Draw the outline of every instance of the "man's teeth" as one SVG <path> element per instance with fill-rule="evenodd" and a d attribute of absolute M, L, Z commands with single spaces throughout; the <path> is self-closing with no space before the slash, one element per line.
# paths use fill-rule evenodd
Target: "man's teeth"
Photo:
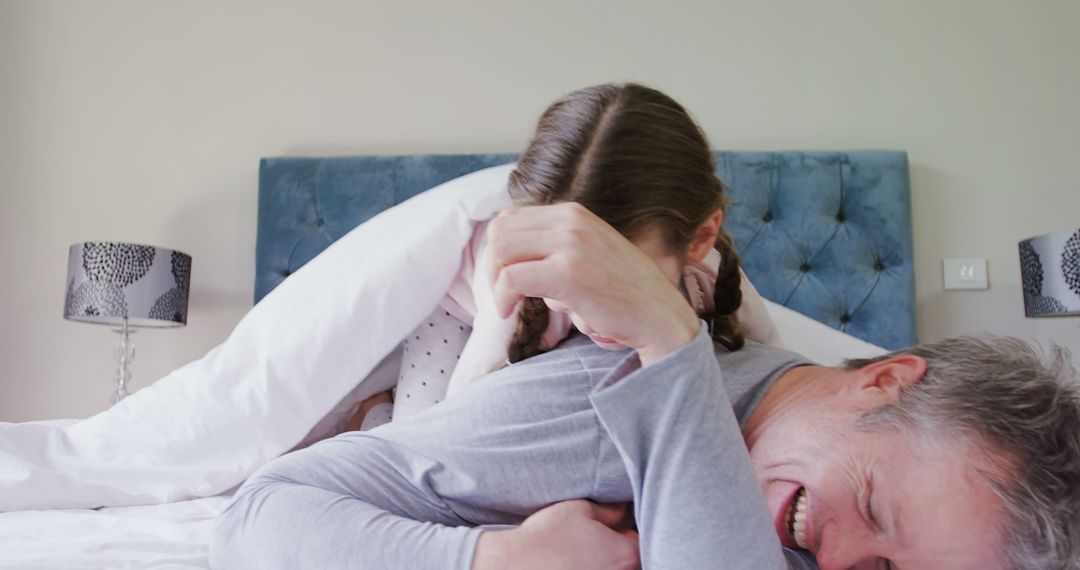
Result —
<path fill-rule="evenodd" d="M 797 544 L 800 548 L 807 549 L 805 532 L 806 510 L 806 488 L 800 488 L 796 495 L 793 505 L 788 509 L 787 520 L 792 536 Z"/>

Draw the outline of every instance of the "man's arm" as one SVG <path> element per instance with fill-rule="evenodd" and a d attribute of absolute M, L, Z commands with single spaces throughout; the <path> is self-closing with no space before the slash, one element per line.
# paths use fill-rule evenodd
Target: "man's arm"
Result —
<path fill-rule="evenodd" d="M 281 457 L 250 477 L 218 520 L 211 549 L 211 567 L 233 570 L 245 569 L 352 568 L 469 569 L 480 529 L 468 527 L 429 490 L 425 493 L 420 485 L 407 484 L 394 459 L 389 443 L 354 432 Z"/>
<path fill-rule="evenodd" d="M 633 487 L 643 566 L 651 570 L 718 567 L 778 570 L 787 566 L 731 405 L 722 386 L 711 338 L 704 327 L 690 344 L 647 367 L 631 371 L 619 369 L 598 386 L 590 398 L 602 424 L 621 454 Z"/>
<path fill-rule="evenodd" d="M 610 374 L 591 395 L 592 406 L 617 447 L 630 477 L 640 538 L 640 556 L 644 569 L 741 568 L 817 570 L 809 555 L 781 547 L 769 518 L 731 407 L 721 384 L 711 341 L 703 330 L 693 342 L 647 368 L 640 368 L 632 358 Z M 577 570 L 637 567 L 623 555 L 633 536 L 600 526 L 593 506 L 561 503 L 537 513 L 516 530 L 483 534 L 477 546 L 474 570 L 572 568 Z M 565 566 L 558 565 L 569 553 L 591 552 L 598 553 L 592 558 L 580 558 Z M 611 557 L 607 563 L 596 563 L 600 555 Z M 617 517 L 603 521 L 614 526 Z"/>
<path fill-rule="evenodd" d="M 598 490 L 597 468 L 602 460 L 609 472 L 618 456 L 597 454 L 602 435 L 587 397 L 592 387 L 622 354 L 566 348 L 499 371 L 498 376 L 479 382 L 460 397 L 443 402 L 423 414 L 367 432 L 351 432 L 278 459 L 252 477 L 220 519 L 212 551 L 215 566 L 227 568 L 349 568 L 363 562 L 368 567 L 469 569 L 479 530 L 452 527 L 479 524 L 513 524 L 553 503 L 586 496 L 615 502 L 629 498 L 629 490 L 613 492 L 611 486 Z M 538 522 L 549 515 L 526 524 L 528 537 L 550 536 Z M 573 568 L 590 569 L 572 557 L 582 552 L 566 552 Z M 593 526 L 594 535 L 602 535 L 603 527 Z M 598 543 L 589 554 L 606 548 Z"/>
<path fill-rule="evenodd" d="M 344 568 L 499 570 L 514 568 L 521 570 L 632 570 L 638 567 L 637 533 L 618 528 L 629 507 L 600 505 L 582 500 L 562 501 L 539 511 L 513 530 L 486 530 L 469 527 L 439 500 L 432 489 L 406 481 L 407 476 L 380 447 L 386 443 L 371 438 L 338 438 L 287 455 L 257 473 L 238 491 L 233 503 L 221 514 L 213 538 L 210 566 L 229 570 L 317 568 L 321 570 Z"/>
<path fill-rule="evenodd" d="M 593 406 L 621 454 L 634 487 L 635 508 L 642 537 L 641 551 L 644 568 L 817 568 L 799 553 L 782 549 L 771 522 L 730 402 L 722 388 L 711 339 L 686 301 L 647 256 L 584 207 L 568 204 L 506 210 L 488 225 L 497 306 L 506 315 L 523 296 L 555 298 L 571 308 L 602 336 L 614 339 L 638 351 L 640 369 L 616 371 L 591 397 Z"/>

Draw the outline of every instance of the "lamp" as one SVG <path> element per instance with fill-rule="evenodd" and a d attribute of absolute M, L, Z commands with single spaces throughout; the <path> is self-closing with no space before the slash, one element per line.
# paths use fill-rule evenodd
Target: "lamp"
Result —
<path fill-rule="evenodd" d="M 120 341 L 115 353 L 117 368 L 115 375 L 117 387 L 112 399 L 114 404 L 128 395 L 127 384 L 130 379 L 128 367 L 135 355 L 128 327 L 168 328 L 186 325 L 190 281 L 191 257 L 181 252 L 147 245 L 110 242 L 86 242 L 72 245 L 69 251 L 64 319 L 122 327 Z"/>
<path fill-rule="evenodd" d="M 1026 317 L 1071 316 L 1080 315 L 1080 230 L 1065 230 L 1031 238 L 1020 242 L 1019 246 L 1023 291 Z"/>

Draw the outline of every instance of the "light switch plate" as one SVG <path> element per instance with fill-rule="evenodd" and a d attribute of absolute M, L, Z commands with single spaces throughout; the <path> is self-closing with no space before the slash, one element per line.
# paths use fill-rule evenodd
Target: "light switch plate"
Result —
<path fill-rule="evenodd" d="M 983 290 L 988 289 L 987 263 L 985 258 L 944 258 L 943 263 L 944 286 L 945 290 Z"/>

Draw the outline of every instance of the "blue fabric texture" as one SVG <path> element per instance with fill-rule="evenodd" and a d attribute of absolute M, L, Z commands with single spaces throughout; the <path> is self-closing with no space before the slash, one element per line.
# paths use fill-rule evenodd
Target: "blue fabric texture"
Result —
<path fill-rule="evenodd" d="M 717 174 L 732 191 L 725 226 L 734 237 L 745 271 L 763 296 L 856 337 L 889 348 L 903 348 L 916 343 L 912 232 L 907 154 L 899 151 L 851 151 L 847 152 L 717 152 Z M 516 160 L 515 154 L 472 154 L 265 158 L 260 163 L 255 302 L 335 240 L 379 212 L 439 184 L 476 170 Z"/>

